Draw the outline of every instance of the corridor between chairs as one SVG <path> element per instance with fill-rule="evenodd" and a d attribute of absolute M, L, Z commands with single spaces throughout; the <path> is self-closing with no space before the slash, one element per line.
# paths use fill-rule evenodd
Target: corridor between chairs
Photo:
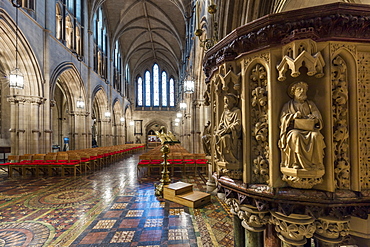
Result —
<path fill-rule="evenodd" d="M 8 178 L 6 173 L 0 174 L 0 243 L 4 246 L 144 246 L 170 246 L 174 247 L 199 246 L 233 246 L 232 218 L 225 204 L 216 197 L 212 195 L 211 203 L 197 209 L 189 208 L 179 204 L 165 200 L 154 195 L 154 183 L 159 182 L 159 177 L 150 177 L 142 178 L 139 184 L 137 177 L 137 165 L 140 153 L 127 156 L 123 159 L 91 174 L 85 174 L 75 177 L 71 176 Z M 173 182 L 181 181 L 193 184 L 195 190 L 205 191 L 206 187 L 204 177 L 186 173 L 186 176 L 173 178 Z"/>

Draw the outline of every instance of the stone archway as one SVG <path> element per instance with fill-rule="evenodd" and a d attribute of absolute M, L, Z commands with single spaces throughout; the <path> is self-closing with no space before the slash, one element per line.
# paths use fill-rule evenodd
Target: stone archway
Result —
<path fill-rule="evenodd" d="M 53 103 L 51 111 L 51 122 L 53 131 L 52 138 L 52 144 L 60 147 L 60 150 L 69 150 L 82 149 L 88 147 L 88 138 L 87 117 L 89 114 L 86 110 L 86 106 L 83 108 L 77 108 L 77 100 L 86 101 L 84 86 L 78 71 L 73 63 L 64 63 L 57 67 L 53 76 L 51 77 L 56 81 L 52 84 L 51 97 L 53 99 Z"/>
<path fill-rule="evenodd" d="M 160 145 L 160 140 L 156 137 L 155 132 L 155 131 L 159 131 L 162 126 L 164 126 L 167 131 L 168 129 L 168 125 L 165 123 L 161 121 L 157 120 L 154 120 L 145 125 L 145 135 L 143 139 L 146 140 L 147 146 L 149 148 L 153 148 L 159 145 Z"/>
<path fill-rule="evenodd" d="M 50 142 L 50 128 L 47 123 L 49 109 L 45 102 L 47 93 L 43 87 L 44 79 L 38 62 L 32 47 L 21 31 L 23 30 L 18 30 L 17 37 L 15 31 L 16 25 L 12 18 L 3 10 L 0 13 L 0 42 L 2 45 L 1 53 L 0 72 L 1 91 L 0 96 L 0 110 L 0 146 L 11 146 L 11 154 L 39 153 L 48 151 L 51 147 Z M 24 77 L 24 89 L 19 89 L 9 88 L 9 74 L 15 67 L 19 68 Z M 17 47 L 18 53 L 16 56 L 16 49 L 14 40 L 18 38 Z"/>
<path fill-rule="evenodd" d="M 107 94 L 103 87 L 99 85 L 93 92 L 92 99 L 92 140 L 96 146 L 100 146 L 100 147 L 113 145 L 112 136 L 112 130 L 111 126 L 112 122 L 112 116 L 106 116 L 105 113 L 110 111 L 108 107 L 108 103 Z M 95 144 L 94 139 L 96 142 Z"/>
<path fill-rule="evenodd" d="M 125 118 L 123 117 L 123 113 L 121 105 L 118 99 L 115 99 L 113 105 L 113 113 L 112 117 L 113 124 L 112 128 L 113 138 L 113 145 L 115 145 L 124 144 L 125 142 L 125 129 L 124 131 L 125 123 Z"/>

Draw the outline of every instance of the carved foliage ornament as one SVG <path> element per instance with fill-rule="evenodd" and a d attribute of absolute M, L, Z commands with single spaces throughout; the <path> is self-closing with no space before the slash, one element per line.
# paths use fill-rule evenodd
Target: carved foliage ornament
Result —
<path fill-rule="evenodd" d="M 267 73 L 265 67 L 260 64 L 256 64 L 254 68 L 251 71 L 249 76 L 251 97 L 251 124 L 252 128 L 251 133 L 252 134 L 251 157 L 253 162 L 252 173 L 252 183 L 268 183 L 269 175 L 269 157 L 268 134 L 268 118 L 267 111 L 268 113 L 267 84 Z"/>
<path fill-rule="evenodd" d="M 370 61 L 370 53 L 366 52 L 357 54 L 359 58 L 358 63 L 358 93 L 358 127 L 360 163 L 360 181 L 362 190 L 366 189 L 370 189 L 370 152 L 368 147 L 370 146 L 370 113 L 369 109 L 370 103 L 370 98 L 368 97 L 368 93 L 370 89 L 370 66 L 368 61 Z"/>
<path fill-rule="evenodd" d="M 295 245 L 299 245 L 297 246 L 303 245 L 307 242 L 305 238 L 311 238 L 313 235 L 316 229 L 314 222 L 314 219 L 308 216 L 302 215 L 291 215 L 288 217 L 279 213 L 271 212 L 272 217 L 270 222 L 275 225 L 275 229 L 278 234 L 278 237 L 283 241 L 290 244 Z"/>
<path fill-rule="evenodd" d="M 350 228 L 348 222 L 349 222 L 349 218 L 345 220 L 340 220 L 330 217 L 324 217 L 322 218 L 318 218 L 320 219 L 315 222 L 316 228 L 315 237 L 323 241 L 333 243 L 339 243 L 343 242 L 345 235 L 346 237 L 349 233 Z"/>
<path fill-rule="evenodd" d="M 348 110 L 348 94 L 347 71 L 347 67 L 345 62 L 342 57 L 338 56 L 332 60 L 332 98 L 333 120 L 334 124 L 333 125 L 334 156 L 334 167 L 336 187 L 342 189 L 349 189 L 350 185 L 350 170 L 349 147 L 349 130 L 348 125 L 349 121 Z"/>

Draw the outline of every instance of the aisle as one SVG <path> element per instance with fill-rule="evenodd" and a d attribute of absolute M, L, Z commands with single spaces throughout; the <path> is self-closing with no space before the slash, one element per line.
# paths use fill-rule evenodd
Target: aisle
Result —
<path fill-rule="evenodd" d="M 232 219 L 225 210 L 225 206 L 216 197 L 212 197 L 212 203 L 201 209 L 193 209 L 155 197 L 153 182 L 150 178 L 139 184 L 136 177 L 136 166 L 139 154 L 135 154 L 100 171 L 92 175 L 80 176 L 76 178 L 70 177 L 63 177 L 18 179 L 9 179 L 0 174 L 0 242 L 7 246 L 162 246 L 233 246 Z M 195 189 L 205 190 L 205 182 L 198 177 L 189 176 L 181 181 L 195 184 Z"/>

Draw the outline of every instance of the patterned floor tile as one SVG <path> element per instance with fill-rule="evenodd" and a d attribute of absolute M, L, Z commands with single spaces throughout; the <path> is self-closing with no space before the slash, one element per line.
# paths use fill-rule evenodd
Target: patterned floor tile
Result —
<path fill-rule="evenodd" d="M 111 243 L 118 243 L 131 242 L 134 236 L 135 232 L 136 231 L 119 231 L 121 232 L 116 232 L 110 242 Z"/>
<path fill-rule="evenodd" d="M 135 170 L 139 155 L 131 155 L 123 160 L 92 174 L 76 177 L 24 178 L 9 179 L 0 174 L 0 226 L 0 242 L 7 246 L 47 246 L 98 247 L 119 246 L 142 247 L 182 247 L 233 246 L 232 218 L 226 205 L 216 197 L 212 195 L 212 202 L 199 209 L 189 208 L 154 195 L 154 184 L 159 182 L 159 177 L 154 178 L 145 178 L 140 181 L 130 175 Z M 182 181 L 193 184 L 194 190 L 206 191 L 206 180 L 201 176 L 191 175 L 173 178 L 172 182 Z"/>

